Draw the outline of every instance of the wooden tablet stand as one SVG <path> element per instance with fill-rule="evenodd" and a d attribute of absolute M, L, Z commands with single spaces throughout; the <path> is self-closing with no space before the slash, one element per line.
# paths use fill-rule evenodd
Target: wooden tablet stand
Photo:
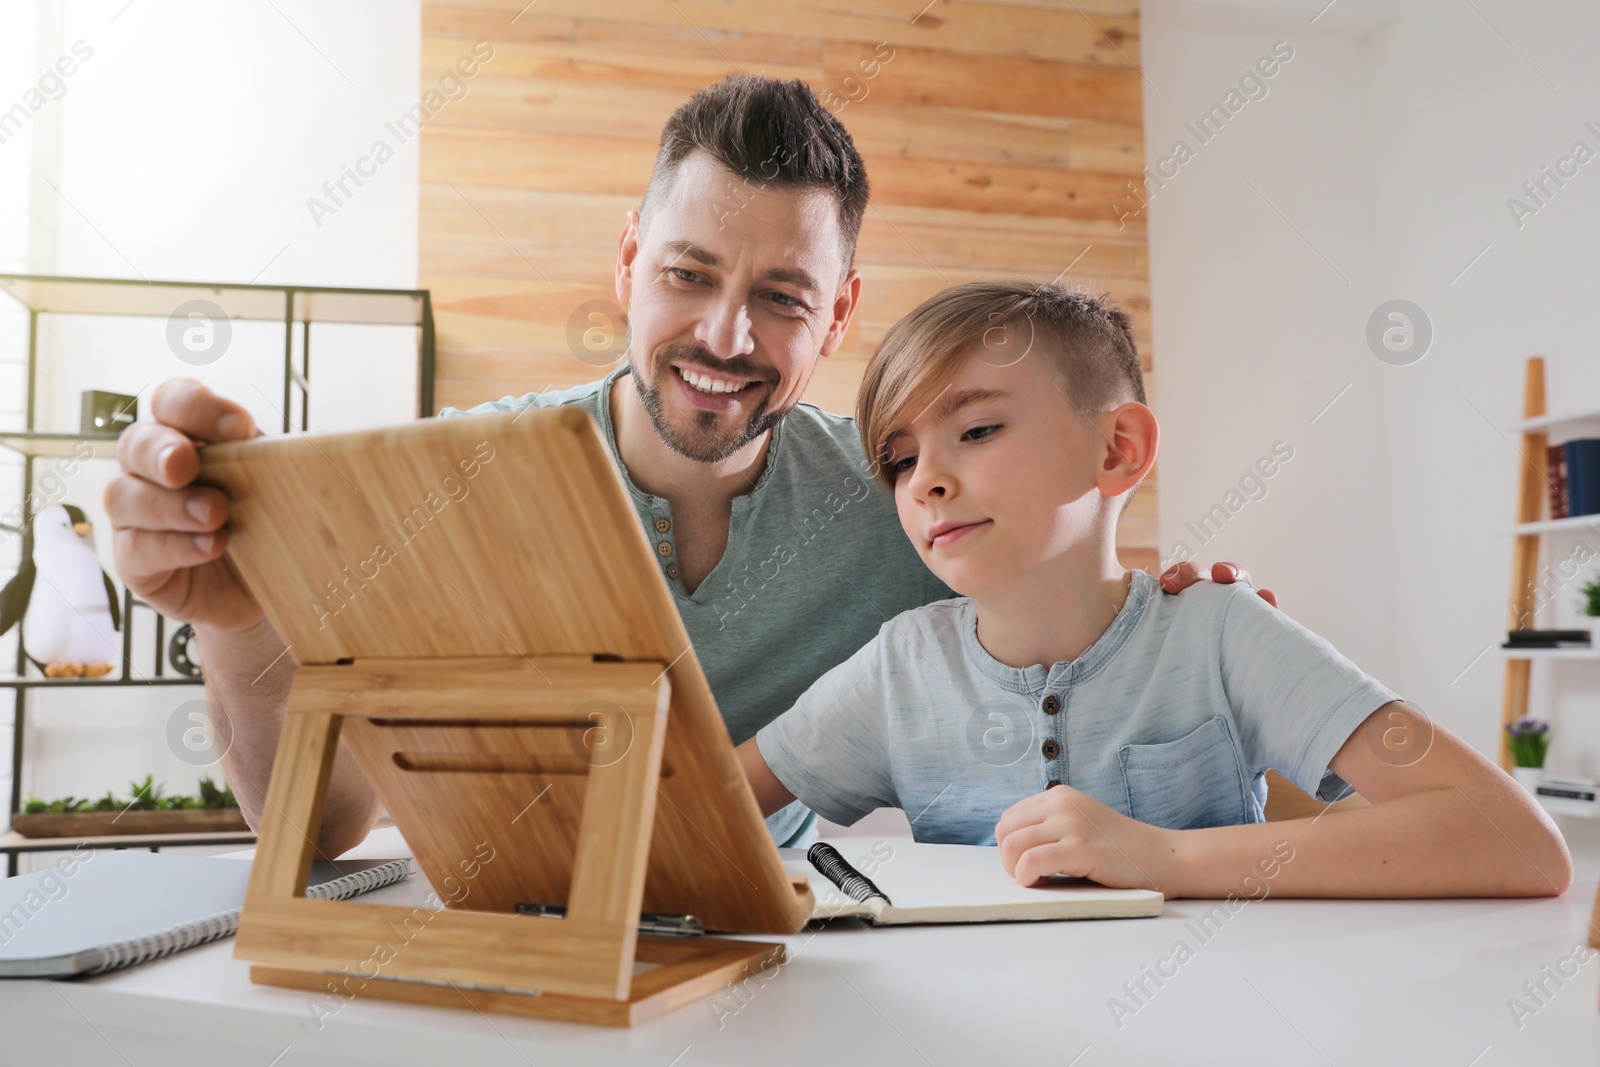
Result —
<path fill-rule="evenodd" d="M 709 929 L 787 934 L 801 929 L 812 910 L 810 889 L 785 874 L 638 521 L 591 418 L 573 408 L 457 419 L 362 433 L 229 443 L 203 449 L 202 479 L 233 496 L 228 561 L 253 590 L 298 659 L 234 955 L 253 961 L 252 981 L 347 997 L 368 996 L 618 1026 L 631 1026 L 784 960 L 779 943 L 639 935 L 640 909 L 697 915 Z M 343 739 L 446 904 L 432 909 L 304 898 L 333 761 Z M 321 579 L 394 533 L 379 518 L 416 499 L 464 453 L 481 457 L 455 528 L 405 545 L 333 612 Z M 562 919 L 518 915 L 517 904 L 565 902 Z"/>

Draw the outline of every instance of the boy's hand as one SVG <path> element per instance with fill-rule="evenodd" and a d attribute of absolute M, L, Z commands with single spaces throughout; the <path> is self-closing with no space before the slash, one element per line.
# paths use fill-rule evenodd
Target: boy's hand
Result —
<path fill-rule="evenodd" d="M 1176 594 L 1207 578 L 1194 563 L 1186 561 L 1170 567 L 1160 575 L 1162 590 L 1170 594 Z M 1229 562 L 1218 562 L 1211 567 L 1209 579 L 1220 584 L 1233 584 L 1239 582 L 1250 584 L 1251 580 L 1248 572 L 1237 564 Z M 1274 607 L 1278 606 L 1277 598 L 1269 589 L 1257 589 L 1257 594 Z"/>
<path fill-rule="evenodd" d="M 1030 886 L 1053 874 L 1088 878 L 1106 887 L 1160 889 L 1163 869 L 1171 853 L 1171 831 L 1129 819 L 1070 785 L 1059 785 L 1019 801 L 1005 812 L 995 828 L 1003 866 L 1021 885 Z"/>

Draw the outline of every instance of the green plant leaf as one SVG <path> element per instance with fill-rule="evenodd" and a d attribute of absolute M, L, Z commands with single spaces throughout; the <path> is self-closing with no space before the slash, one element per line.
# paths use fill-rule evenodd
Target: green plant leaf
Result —
<path fill-rule="evenodd" d="M 93 811 L 172 811 L 206 809 L 237 809 L 239 804 L 230 787 L 224 782 L 220 787 L 209 777 L 201 779 L 196 795 L 166 795 L 164 785 L 155 782 L 152 774 L 147 774 L 142 781 L 130 780 L 131 797 L 127 800 L 120 799 L 109 789 L 97 800 L 68 796 L 49 801 L 30 795 L 21 813 L 27 814 L 84 812 Z"/>

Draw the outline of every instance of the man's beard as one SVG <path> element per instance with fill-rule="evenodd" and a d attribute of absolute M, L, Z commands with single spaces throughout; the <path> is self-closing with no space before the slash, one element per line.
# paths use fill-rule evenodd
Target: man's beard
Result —
<path fill-rule="evenodd" d="M 687 410 L 688 425 L 680 428 L 672 423 L 665 408 L 662 386 L 635 373 L 635 389 L 659 437 L 676 453 L 697 462 L 716 463 L 728 458 L 778 424 L 790 409 L 768 411 L 771 382 L 759 371 L 741 366 L 737 361 L 718 361 L 696 346 L 670 346 L 662 350 L 657 365 L 657 375 L 680 377 L 672 365 L 676 359 L 691 367 L 717 368 L 724 373 L 742 377 L 761 378 L 758 387 L 767 391 L 742 425 L 717 427 L 726 417 L 717 411 Z"/>

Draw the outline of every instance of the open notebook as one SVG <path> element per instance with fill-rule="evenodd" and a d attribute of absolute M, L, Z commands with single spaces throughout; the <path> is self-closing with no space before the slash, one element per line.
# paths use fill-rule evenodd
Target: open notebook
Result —
<path fill-rule="evenodd" d="M 100 848 L 83 860 L 69 861 L 27 875 L 0 880 L 0 978 L 59 978 L 123 968 L 235 933 L 252 864 L 238 859 L 187 856 Z M 319 861 L 313 864 L 306 896 L 321 899 L 344 899 L 403 879 L 410 874 L 410 859 Z"/>
<path fill-rule="evenodd" d="M 1086 879 L 1057 877 L 1036 888 L 1023 887 L 1006 873 L 995 847 L 920 843 L 897 839 L 868 846 L 869 853 L 853 864 L 834 846 L 820 842 L 804 853 L 797 849 L 781 849 L 788 873 L 807 877 L 816 900 L 812 919 L 859 918 L 876 925 L 1149 917 L 1162 914 L 1165 897 L 1156 890 L 1107 888 Z"/>

